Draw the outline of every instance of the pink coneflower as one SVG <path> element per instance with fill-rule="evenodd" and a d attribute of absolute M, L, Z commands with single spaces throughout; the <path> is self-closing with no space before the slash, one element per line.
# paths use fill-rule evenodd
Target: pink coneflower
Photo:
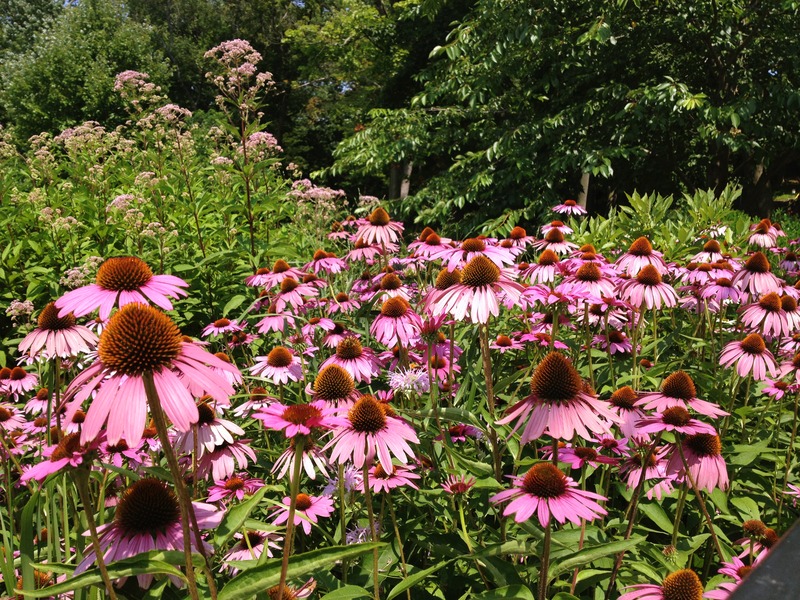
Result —
<path fill-rule="evenodd" d="M 454 496 L 464 495 L 476 484 L 476 478 L 463 475 L 449 475 L 441 487 L 448 493 Z"/>
<path fill-rule="evenodd" d="M 278 431 L 283 431 L 287 438 L 293 438 L 298 435 L 310 436 L 312 428 L 331 429 L 335 427 L 344 425 L 345 420 L 335 417 L 337 409 L 326 404 L 325 400 L 316 400 L 308 404 L 298 404 L 287 406 L 277 402 L 271 404 L 260 412 L 255 413 L 253 417 L 261 421 L 265 428 Z"/>
<path fill-rule="evenodd" d="M 333 500 L 327 496 L 312 496 L 302 493 L 298 493 L 296 499 L 294 521 L 294 526 L 301 526 L 307 535 L 311 533 L 312 523 L 317 524 L 320 517 L 325 518 L 329 517 L 334 511 Z M 275 525 L 280 525 L 288 521 L 289 515 L 290 496 L 283 497 L 282 506 L 278 507 L 276 516 L 272 522 Z"/>
<path fill-rule="evenodd" d="M 465 442 L 468 438 L 479 439 L 483 437 L 481 430 L 474 426 L 466 424 L 457 424 L 449 427 L 448 432 L 451 442 Z M 435 438 L 438 442 L 444 439 L 444 435 L 440 434 Z"/>
<path fill-rule="evenodd" d="M 41 454 L 47 459 L 41 461 L 24 471 L 19 480 L 23 484 L 33 480 L 41 483 L 51 474 L 59 472 L 66 467 L 77 467 L 81 465 L 88 452 L 93 449 L 80 443 L 80 435 L 76 433 L 65 435 L 57 444 L 46 447 Z"/>
<path fill-rule="evenodd" d="M 609 399 L 609 403 L 612 410 L 620 417 L 619 422 L 619 428 L 623 435 L 627 437 L 649 437 L 639 432 L 637 427 L 640 420 L 646 416 L 643 410 L 635 406 L 640 396 L 629 386 L 623 386 L 614 391 Z"/>
<path fill-rule="evenodd" d="M 750 374 L 757 380 L 764 380 L 769 372 L 770 377 L 776 377 L 779 372 L 778 366 L 773 356 L 767 348 L 762 337 L 756 333 L 752 333 L 740 341 L 732 341 L 725 346 L 720 355 L 720 364 L 725 367 L 730 367 L 736 362 L 736 370 L 740 377 L 745 377 Z"/>
<path fill-rule="evenodd" d="M 378 280 L 372 290 L 362 295 L 362 299 L 366 301 L 370 300 L 375 297 L 379 297 L 383 300 L 393 297 L 401 297 L 409 302 L 413 293 L 412 289 L 405 285 L 398 275 L 394 271 L 377 276 Z"/>
<path fill-rule="evenodd" d="M 536 264 L 528 266 L 524 269 L 520 269 L 519 274 L 521 279 L 530 281 L 532 283 L 540 283 L 545 284 L 554 282 L 556 276 L 562 274 L 562 268 L 557 254 L 550 249 L 543 251 L 540 255 Z"/>
<path fill-rule="evenodd" d="M 275 297 L 275 306 L 277 312 L 282 312 L 287 305 L 297 309 L 303 305 L 308 297 L 315 297 L 319 295 L 318 289 L 314 285 L 299 282 L 298 280 L 292 277 L 287 277 L 280 283 L 280 291 Z"/>
<path fill-rule="evenodd" d="M 336 353 L 322 363 L 321 368 L 334 364 L 341 366 L 352 376 L 355 382 L 362 382 L 369 385 L 372 378 L 380 373 L 380 363 L 376 357 L 373 350 L 362 345 L 358 338 L 351 335 L 342 339 L 336 347 Z"/>
<path fill-rule="evenodd" d="M 592 439 L 592 434 L 606 433 L 609 429 L 609 422 L 620 422 L 619 417 L 610 410 L 607 404 L 588 394 L 584 389 L 583 383 L 577 371 L 570 361 L 559 352 L 553 351 L 546 356 L 537 367 L 532 377 L 530 386 L 532 394 L 508 409 L 508 415 L 496 422 L 503 426 L 517 419 L 513 432 L 526 423 L 525 427 L 521 435 L 521 443 L 525 444 L 540 437 L 545 433 L 557 439 L 570 439 L 576 434 L 586 440 Z"/>
<path fill-rule="evenodd" d="M 300 280 L 306 273 L 300 269 L 291 267 L 284 259 L 277 259 L 274 264 L 272 270 L 265 268 L 259 268 L 255 274 L 246 278 L 245 283 L 249 286 L 270 288 L 281 283 L 285 278 L 290 277 Z"/>
<path fill-rule="evenodd" d="M 301 358 L 293 353 L 291 350 L 283 346 L 277 346 L 269 352 L 267 356 L 260 356 L 256 357 L 256 364 L 247 370 L 254 375 L 266 378 L 276 385 L 282 384 L 285 385 L 292 381 L 296 382 L 301 380 L 303 377 Z"/>
<path fill-rule="evenodd" d="M 614 282 L 609 278 L 604 276 L 598 265 L 593 262 L 584 262 L 577 270 L 575 274 L 567 277 L 556 287 L 557 291 L 564 293 L 573 293 L 587 295 L 597 299 L 614 296 L 615 288 Z"/>
<path fill-rule="evenodd" d="M 317 334 L 321 332 L 324 334 L 333 330 L 336 326 L 334 321 L 326 317 L 311 317 L 301 328 L 301 334 L 313 338 Z"/>
<path fill-rule="evenodd" d="M 702 299 L 711 300 L 715 301 L 717 304 L 722 305 L 727 302 L 734 303 L 740 303 L 745 296 L 739 289 L 734 286 L 730 278 L 722 277 L 711 281 L 701 288 L 699 293 Z"/>
<path fill-rule="evenodd" d="M 599 348 L 612 354 L 626 354 L 632 352 L 632 342 L 624 332 L 611 329 L 607 334 L 599 334 L 593 337 L 593 345 L 598 346 Z"/>
<path fill-rule="evenodd" d="M 500 334 L 490 345 L 490 349 L 498 350 L 502 353 L 524 349 L 524 344 L 520 341 L 505 335 Z"/>
<path fill-rule="evenodd" d="M 495 504 L 511 500 L 503 512 L 503 516 L 515 515 L 514 520 L 518 523 L 524 522 L 536 514 L 543 528 L 549 524 L 551 516 L 562 524 L 567 520 L 578 525 L 582 519 L 591 521 L 608 513 L 594 500 L 607 500 L 602 495 L 578 489 L 578 484 L 549 462 L 535 464 L 525 475 L 512 477 L 514 487 L 490 498 L 490 502 Z"/>
<path fill-rule="evenodd" d="M 418 338 L 421 327 L 421 319 L 411 308 L 408 302 L 401 297 L 395 297 L 384 301 L 379 314 L 370 327 L 370 333 L 379 342 L 386 346 L 391 347 L 397 344 L 407 347 L 413 346 Z"/>
<path fill-rule="evenodd" d="M 408 486 L 414 489 L 420 489 L 412 480 L 419 480 L 420 476 L 404 466 L 391 465 L 385 469 L 382 463 L 378 463 L 370 470 L 369 477 L 369 485 L 371 490 L 376 493 L 381 492 L 388 492 L 395 488 L 403 486 Z M 363 480 L 357 484 L 358 491 L 364 492 Z"/>
<path fill-rule="evenodd" d="M 198 454 L 198 458 L 208 452 L 212 452 L 217 447 L 226 443 L 233 444 L 236 437 L 244 435 L 244 430 L 236 424 L 228 420 L 219 418 L 211 403 L 212 399 L 209 395 L 200 399 L 197 404 L 197 408 L 199 417 L 195 427 L 195 431 L 181 432 L 175 437 L 174 446 L 186 454 L 191 454 L 194 450 L 196 441 Z"/>
<path fill-rule="evenodd" d="M 281 550 L 277 542 L 282 541 L 284 537 L 273 532 L 251 530 L 247 530 L 243 533 L 234 533 L 234 539 L 238 540 L 229 551 L 222 559 L 223 564 L 226 565 L 228 571 L 232 576 L 240 571 L 232 563 L 249 560 L 257 560 L 266 552 L 267 557 L 272 558 L 273 554 L 272 550 Z"/>
<path fill-rule="evenodd" d="M 453 373 L 461 373 L 461 367 L 457 364 L 451 364 L 447 358 L 443 356 L 432 355 L 428 361 L 428 367 L 433 378 L 438 381 L 443 383 L 448 381 L 451 369 Z"/>
<path fill-rule="evenodd" d="M 580 469 L 587 465 L 596 468 L 601 464 L 617 464 L 619 459 L 602 455 L 597 452 L 593 447 L 566 447 L 559 450 L 558 461 L 570 465 L 572 469 Z"/>
<path fill-rule="evenodd" d="M 662 585 L 646 584 L 631 585 L 625 588 L 634 590 L 623 594 L 617 600 L 703 600 L 704 587 L 696 573 L 689 569 L 683 569 L 674 572 L 664 578 Z"/>
<path fill-rule="evenodd" d="M 568 199 L 559 204 L 554 206 L 551 210 L 556 213 L 569 215 L 572 216 L 578 216 L 587 214 L 587 210 L 578 204 L 575 200 Z"/>
<path fill-rule="evenodd" d="M 787 483 L 787 490 L 782 493 L 791 497 L 792 497 L 792 503 L 793 507 L 797 507 L 797 502 L 800 497 L 800 487 L 793 484 Z"/>
<path fill-rule="evenodd" d="M 555 229 L 559 230 L 563 235 L 570 235 L 574 233 L 574 230 L 569 226 L 559 220 L 555 220 L 541 227 L 542 234 L 547 234 L 550 230 Z M 528 243 L 532 242 L 535 239 L 529 236 L 528 237 L 530 241 Z M 524 234 L 525 230 L 521 228 L 520 228 Z"/>
<path fill-rule="evenodd" d="M 130 303 L 148 304 L 150 302 L 165 310 L 172 310 L 172 304 L 169 299 L 188 295 L 182 288 L 188 287 L 188 283 L 177 277 L 169 275 L 154 275 L 148 265 L 136 256 L 107 258 L 99 267 L 95 283 L 68 292 L 55 302 L 55 307 L 59 309 L 58 317 L 64 317 L 72 312 L 78 318 L 99 309 L 100 319 L 108 319 L 115 304 L 120 308 Z"/>
<path fill-rule="evenodd" d="M 359 237 L 354 244 L 354 248 L 345 255 L 345 260 L 351 262 L 364 261 L 369 264 L 373 263 L 375 258 L 383 253 L 383 248 L 378 244 L 370 244 Z"/>
<path fill-rule="evenodd" d="M 789 325 L 790 336 L 793 331 L 800 330 L 800 307 L 799 307 L 796 299 L 790 295 L 785 294 L 780 297 L 781 307 L 785 314 Z"/>
<path fill-rule="evenodd" d="M 518 341 L 530 344 L 536 347 L 547 348 L 551 347 L 557 350 L 568 350 L 569 348 L 566 344 L 558 340 L 553 340 L 549 334 L 540 331 L 521 334 Z"/>
<path fill-rule="evenodd" d="M 241 373 L 232 362 L 231 357 L 226 352 L 217 352 L 213 355 L 227 366 L 223 368 L 215 365 L 209 365 L 209 370 L 217 375 L 222 377 L 234 388 L 243 384 L 243 378 Z M 187 383 L 192 394 L 196 397 L 201 397 L 205 394 L 202 387 L 198 386 L 194 382 L 190 381 Z M 230 406 L 230 400 L 220 400 L 215 403 L 221 406 Z M 184 341 L 189 342 L 191 338 L 184 337 Z M 198 342 L 193 342 L 194 344 L 202 347 L 202 344 Z"/>
<path fill-rule="evenodd" d="M 360 338 L 360 334 L 350 330 L 346 325 L 340 322 L 334 322 L 334 328 L 323 337 L 322 342 L 322 346 L 329 348 L 336 348 L 339 343 L 346 337 L 352 336 L 355 337 Z"/>
<path fill-rule="evenodd" d="M 625 485 L 631 490 L 635 489 L 638 485 L 644 472 L 645 482 L 652 482 L 652 486 L 646 494 L 649 500 L 654 496 L 660 501 L 663 496 L 671 494 L 674 489 L 671 476 L 666 475 L 666 462 L 663 458 L 663 449 L 649 454 L 649 458 L 647 458 L 647 451 L 649 447 L 649 442 L 645 442 L 641 438 L 636 442 L 640 450 L 632 454 L 620 464 L 620 475 L 624 476 Z M 646 468 L 642 468 L 645 457 L 647 461 Z"/>
<path fill-rule="evenodd" d="M 408 251 L 413 252 L 416 257 L 428 260 L 433 260 L 446 254 L 445 248 L 452 248 L 453 244 L 453 240 L 446 238 L 440 236 L 430 228 L 426 227 L 417 240 L 408 245 Z"/>
<path fill-rule="evenodd" d="M 639 237 L 632 243 L 627 252 L 620 256 L 617 260 L 615 264 L 619 271 L 624 272 L 631 277 L 635 277 L 643 267 L 650 265 L 655 268 L 659 275 L 667 274 L 668 270 L 662 254 L 654 250 L 648 239 L 644 237 Z"/>
<path fill-rule="evenodd" d="M 250 461 L 256 462 L 256 455 L 254 451 L 248 444 L 251 440 L 237 440 L 232 443 L 226 442 L 216 446 L 213 450 L 204 452 L 197 462 L 197 471 L 195 475 L 197 479 L 206 479 L 210 474 L 214 481 L 228 478 L 238 470 L 245 470 Z"/>
<path fill-rule="evenodd" d="M 77 324 L 73 313 L 68 313 L 63 317 L 59 317 L 54 303 L 48 303 L 38 317 L 38 326 L 21 341 L 18 348 L 20 353 L 34 359 L 41 357 L 46 360 L 56 357 L 67 358 L 90 352 L 96 347 L 98 339 L 96 335 L 86 327 Z"/>
<path fill-rule="evenodd" d="M 688 435 L 702 434 L 716 434 L 714 427 L 691 417 L 690 413 L 684 408 L 680 406 L 671 406 L 659 414 L 652 416 L 642 418 L 637 424 L 638 431 L 644 433 L 656 433 L 666 431 L 681 433 Z"/>
<path fill-rule="evenodd" d="M 671 286 L 662 282 L 661 275 L 655 266 L 648 264 L 639 269 L 635 278 L 624 281 L 617 286 L 617 291 L 621 299 L 639 308 L 644 307 L 648 309 L 658 309 L 662 307 L 675 307 L 678 302 L 678 295 Z"/>
<path fill-rule="evenodd" d="M 351 313 L 359 309 L 362 303 L 356 298 L 351 298 L 346 292 L 341 292 L 336 294 L 332 300 L 328 303 L 327 308 L 328 314 L 332 315 L 337 312 L 341 312 L 347 314 Z"/>
<path fill-rule="evenodd" d="M 143 438 L 138 445 L 129 446 L 125 440 L 121 440 L 116 444 L 109 444 L 107 441 L 101 442 L 99 450 L 101 458 L 101 462 L 113 465 L 120 468 L 126 465 L 130 470 L 136 470 L 142 465 L 147 465 L 152 463 L 145 447 L 145 441 Z M 82 411 L 78 411 L 75 418 L 79 417 Z M 74 431 L 78 432 L 79 428 Z"/>
<path fill-rule="evenodd" d="M 771 273 L 770 263 L 764 254 L 760 252 L 756 252 L 747 260 L 742 269 L 735 273 L 732 278 L 732 284 L 742 291 L 747 293 L 752 297 L 757 297 L 773 291 L 779 291 L 782 285 L 781 280 Z"/>
<path fill-rule="evenodd" d="M 22 367 L 17 366 L 8 370 L 7 377 L 0 376 L 0 390 L 15 396 L 21 395 L 34 389 L 38 383 L 38 376 L 34 373 L 25 371 Z M 6 371 L 7 367 L 2 370 Z"/>
<path fill-rule="evenodd" d="M 309 271 L 315 274 L 323 273 L 330 274 L 336 274 L 348 268 L 347 263 L 343 260 L 337 257 L 335 253 L 329 252 L 319 249 L 314 254 L 311 261 L 302 267 L 305 271 Z"/>
<path fill-rule="evenodd" d="M 702 251 L 693 256 L 690 260 L 700 263 L 713 263 L 717 261 L 724 260 L 723 254 L 721 252 L 721 247 L 718 241 L 711 239 L 704 243 Z"/>
<path fill-rule="evenodd" d="M 330 465 L 326 456 L 319 447 L 315 444 L 311 438 L 306 438 L 303 448 L 301 460 L 301 464 L 306 474 L 311 480 L 315 480 L 317 469 L 327 478 Z M 294 462 L 296 451 L 296 438 L 291 438 L 289 445 L 283 453 L 276 459 L 271 471 L 277 478 L 281 479 L 288 474 L 291 479 Z"/>
<path fill-rule="evenodd" d="M 144 478 L 137 481 L 124 491 L 118 500 L 113 521 L 97 527 L 100 546 L 103 551 L 105 561 L 109 563 L 132 557 L 140 553 L 152 550 L 183 551 L 184 541 L 181 524 L 181 515 L 177 499 L 173 491 L 163 482 L 153 478 Z M 209 504 L 192 502 L 198 526 L 202 529 L 215 529 L 222 520 L 224 512 Z M 94 549 L 89 545 L 83 560 L 74 571 L 76 575 L 86 571 L 95 561 Z M 152 574 L 137 575 L 139 585 L 147 589 L 154 579 Z M 195 537 L 192 533 L 189 542 L 195 551 L 199 551 Z M 212 550 L 209 545 L 204 544 L 206 553 Z"/>
<path fill-rule="evenodd" d="M 503 271 L 486 256 L 476 256 L 462 269 L 461 282 L 449 286 L 433 300 L 430 309 L 433 316 L 450 314 L 457 320 L 463 320 L 468 313 L 473 323 L 486 323 L 490 316 L 498 316 L 499 312 L 498 296 L 502 294 L 514 304 L 518 304 L 523 287 L 509 278 L 510 274 Z"/>
<path fill-rule="evenodd" d="M 791 251 L 787 251 L 779 263 L 779 267 L 785 271 L 793 274 L 800 270 L 800 260 L 796 252 Z"/>
<path fill-rule="evenodd" d="M 487 240 L 479 238 L 468 238 L 455 248 L 444 248 L 441 254 L 433 255 L 432 258 L 442 258 L 446 264 L 448 271 L 454 271 L 459 268 L 468 263 L 478 256 L 482 256 L 489 260 L 496 266 L 501 269 L 514 263 L 514 254 L 510 249 L 490 244 Z"/>
<path fill-rule="evenodd" d="M 682 445 L 684 456 L 690 472 L 698 488 L 707 490 L 709 494 L 717 487 L 724 491 L 730 486 L 725 462 L 721 455 L 722 447 L 719 436 L 714 432 L 712 433 L 698 433 L 683 438 Z M 685 468 L 678 452 L 674 450 L 667 466 L 667 475 L 675 474 L 681 477 L 685 477 Z"/>
<path fill-rule="evenodd" d="M 754 245 L 763 248 L 772 248 L 776 245 L 777 235 L 777 231 L 772 225 L 771 220 L 764 218 L 758 224 L 751 226 L 751 231 L 753 232 L 748 239 L 748 244 Z"/>
<path fill-rule="evenodd" d="M 331 461 L 342 463 L 351 459 L 357 468 L 361 468 L 366 463 L 371 463 L 376 455 L 379 462 L 387 465 L 392 464 L 392 454 L 405 465 L 414 454 L 407 442 L 418 443 L 417 435 L 406 422 L 394 416 L 389 406 L 378 402 L 373 396 L 363 395 L 350 409 L 347 415 L 347 425 L 336 429 L 332 440 L 325 446 L 324 450 L 331 448 Z"/>
<path fill-rule="evenodd" d="M 322 400 L 335 407 L 350 406 L 359 397 L 355 390 L 354 380 L 347 370 L 336 364 L 332 364 L 320 369 L 316 377 L 311 391 L 314 399 Z"/>
<path fill-rule="evenodd" d="M 533 248 L 541 250 L 550 250 L 559 255 L 566 255 L 578 248 L 577 244 L 566 241 L 565 237 L 561 230 L 557 229 L 550 229 L 545 235 L 543 239 L 535 241 L 531 245 Z"/>
<path fill-rule="evenodd" d="M 242 331 L 243 330 L 243 326 L 239 324 L 237 320 L 230 320 L 226 318 L 221 318 L 206 326 L 202 332 L 202 337 L 217 336 L 227 333 Z"/>
<path fill-rule="evenodd" d="M 17 409 L 13 404 L 2 402 L 0 405 L 0 429 L 7 434 L 20 429 L 25 425 L 25 417 L 17 411 Z"/>
<path fill-rule="evenodd" d="M 381 245 L 386 245 L 398 242 L 403 231 L 404 227 L 402 223 L 391 221 L 388 212 L 379 206 L 368 216 L 368 222 L 360 226 L 353 237 L 356 239 L 361 238 L 367 243 L 375 243 Z"/>
<path fill-rule="evenodd" d="M 225 379 L 212 371 L 210 365 L 223 370 L 237 371 L 235 367 L 225 363 L 194 344 L 184 342 L 177 326 L 165 315 L 153 307 L 134 303 L 123 306 L 114 316 L 101 336 L 98 348 L 98 360 L 74 379 L 65 393 L 65 400 L 73 400 L 67 413 L 67 419 L 96 391 L 88 410 L 81 437 L 83 443 L 96 437 L 106 421 L 108 441 L 113 444 L 124 438 L 131 444 L 138 444 L 146 423 L 147 403 L 143 377 L 145 373 L 151 374 L 164 411 L 178 430 L 187 431 L 198 418 L 198 412 L 188 384 L 201 389 L 219 402 L 227 402 L 234 389 Z"/>
<path fill-rule="evenodd" d="M 276 332 L 283 333 L 287 325 L 291 328 L 295 327 L 295 321 L 294 316 L 290 313 L 278 310 L 275 301 L 267 308 L 267 315 L 256 324 L 257 331 L 262 334 L 266 334 L 272 331 Z"/>
<path fill-rule="evenodd" d="M 249 346 L 259 338 L 256 335 L 242 331 L 236 331 L 238 332 L 233 332 L 228 336 L 227 347 L 228 349 L 232 350 L 236 348 Z"/>
<path fill-rule="evenodd" d="M 642 406 L 647 410 L 663 411 L 672 407 L 690 408 L 699 413 L 714 418 L 727 415 L 726 411 L 721 410 L 716 404 L 698 399 L 695 385 L 691 377 L 683 371 L 679 370 L 670 374 L 662 383 L 660 392 L 644 393 L 636 403 L 637 406 Z"/>
<path fill-rule="evenodd" d="M 752 566 L 746 564 L 737 556 L 733 556 L 730 562 L 723 562 L 721 567 L 717 570 L 719 574 L 728 576 L 738 583 L 742 581 L 749 573 L 752 569 Z M 758 536 L 759 537 L 763 537 L 763 533 Z"/>
<path fill-rule="evenodd" d="M 265 485 L 262 479 L 248 477 L 246 473 L 242 472 L 237 474 L 232 475 L 225 479 L 216 480 L 213 485 L 209 487 L 209 495 L 207 501 L 212 502 L 225 501 L 229 499 L 235 498 L 240 501 L 247 495 L 251 495 Z"/>
<path fill-rule="evenodd" d="M 791 334 L 788 318 L 783 308 L 780 296 L 773 291 L 762 296 L 759 301 L 740 308 L 742 322 L 749 329 L 759 329 L 763 335 L 776 337 L 787 336 Z"/>

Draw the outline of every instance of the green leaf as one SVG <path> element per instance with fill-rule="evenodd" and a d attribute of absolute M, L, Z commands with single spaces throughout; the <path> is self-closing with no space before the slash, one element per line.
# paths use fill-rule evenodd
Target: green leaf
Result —
<path fill-rule="evenodd" d="M 667 515 L 661 506 L 653 503 L 641 503 L 639 506 L 639 510 L 665 532 L 671 534 L 673 530 L 673 522 Z"/>
<path fill-rule="evenodd" d="M 511 585 L 487 591 L 480 594 L 471 596 L 475 600 L 501 600 L 505 599 L 526 600 L 534 600 L 534 596 L 529 587 L 522 585 Z"/>
<path fill-rule="evenodd" d="M 39 491 L 36 491 L 31 497 L 23 509 L 21 523 L 20 556 L 23 585 L 23 589 L 27 591 L 33 589 L 34 585 L 34 570 L 33 566 L 34 544 L 34 514 L 38 505 L 39 499 Z"/>
<path fill-rule="evenodd" d="M 323 596 L 320 600 L 349 600 L 355 598 L 371 597 L 371 593 L 362 587 L 350 585 L 346 585 Z"/>
<path fill-rule="evenodd" d="M 287 574 L 287 578 L 296 578 L 319 569 L 329 569 L 336 561 L 349 560 L 385 545 L 381 543 L 366 543 L 349 546 L 337 546 L 316 550 L 295 556 L 290 559 Z M 256 594 L 280 583 L 281 559 L 274 559 L 266 563 L 243 572 L 229 582 L 219 593 L 218 600 L 249 600 Z"/>
<path fill-rule="evenodd" d="M 639 536 L 626 540 L 622 540 L 584 549 L 575 553 L 568 558 L 556 564 L 550 566 L 549 573 L 549 579 L 553 579 L 557 577 L 561 574 L 569 571 L 577 567 L 585 566 L 598 559 L 632 549 L 644 540 L 644 537 Z"/>
<path fill-rule="evenodd" d="M 165 552 L 151 551 L 107 565 L 108 576 L 113 579 L 144 574 L 164 574 L 174 576 L 185 581 L 185 575 L 171 563 L 184 564 L 183 553 L 178 551 Z M 27 591 L 17 590 L 17 592 L 32 598 L 45 598 L 62 594 L 92 585 L 104 585 L 99 569 L 92 569 L 58 584 L 38 590 Z M 204 561 L 199 554 L 193 554 L 193 564 L 200 567 Z"/>
<path fill-rule="evenodd" d="M 214 534 L 214 545 L 219 547 L 229 540 L 233 534 L 241 528 L 251 513 L 257 506 L 269 487 L 265 486 L 258 490 L 248 499 L 230 508 Z"/>
<path fill-rule="evenodd" d="M 391 600 L 423 580 L 429 575 L 448 565 L 456 559 L 449 559 L 426 569 L 417 572 L 411 575 L 402 581 L 391 590 L 385 600 Z"/>
<path fill-rule="evenodd" d="M 234 310 L 240 306 L 247 298 L 243 295 L 239 294 L 230 299 L 225 305 L 222 312 L 223 315 L 227 315 L 230 314 L 230 311 Z"/>

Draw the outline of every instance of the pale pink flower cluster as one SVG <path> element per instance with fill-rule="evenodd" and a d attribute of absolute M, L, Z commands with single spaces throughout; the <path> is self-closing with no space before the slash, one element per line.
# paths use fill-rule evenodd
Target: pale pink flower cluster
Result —
<path fill-rule="evenodd" d="M 28 317 L 34 312 L 34 304 L 29 300 L 20 301 L 18 300 L 12 300 L 5 312 L 6 315 L 16 322 L 27 321 Z"/>

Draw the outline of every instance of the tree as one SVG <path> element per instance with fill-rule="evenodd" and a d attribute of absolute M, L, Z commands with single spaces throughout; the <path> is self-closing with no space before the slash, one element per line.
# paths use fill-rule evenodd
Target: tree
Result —
<path fill-rule="evenodd" d="M 535 219 L 547 204 L 578 195 L 591 176 L 589 196 L 599 205 L 636 188 L 673 192 L 705 188 L 709 183 L 720 190 L 731 180 L 759 182 L 745 188 L 744 205 L 759 209 L 760 191 L 775 185 L 796 161 L 800 140 L 794 112 L 800 105 L 800 54 L 792 42 L 800 24 L 794 3 L 724 0 L 598 3 L 585 0 L 561 0 L 533 4 L 519 0 L 479 0 L 431 53 L 433 61 L 423 75 L 424 87 L 406 106 L 393 110 L 373 110 L 365 126 L 338 146 L 333 173 L 385 174 L 393 162 L 414 160 L 418 186 L 404 207 L 424 222 L 458 221 L 465 230 L 480 227 L 506 211 L 505 228 L 518 219 Z"/>
<path fill-rule="evenodd" d="M 117 95 L 113 90 L 114 77 L 119 72 L 130 69 L 147 72 L 153 82 L 166 87 L 170 68 L 162 54 L 152 49 L 150 28 L 127 19 L 122 2 L 101 0 L 88 0 L 77 5 L 65 7 L 54 22 L 37 37 L 34 45 L 6 56 L 0 72 L 0 102 L 7 118 L 14 125 L 18 137 L 23 140 L 42 131 L 57 131 L 85 120 L 98 120 L 109 126 L 122 119 L 124 115 Z"/>

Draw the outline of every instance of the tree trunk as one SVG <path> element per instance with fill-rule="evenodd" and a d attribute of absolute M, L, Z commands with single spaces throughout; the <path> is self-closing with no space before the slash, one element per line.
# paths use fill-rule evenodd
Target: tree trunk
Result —
<path fill-rule="evenodd" d="M 580 184 L 581 188 L 577 198 L 577 204 L 586 209 L 587 207 L 588 195 L 589 191 L 590 177 L 590 173 L 585 172 L 581 174 Z"/>
<path fill-rule="evenodd" d="M 750 181 L 745 182 L 740 200 L 740 206 L 743 211 L 751 215 L 761 218 L 769 217 L 773 207 L 773 198 L 771 177 L 768 173 L 766 165 L 762 160 L 754 164 L 753 175 Z"/>
<path fill-rule="evenodd" d="M 404 199 L 409 195 L 410 189 L 410 178 L 413 167 L 413 161 L 400 162 L 392 163 L 390 167 L 388 197 L 390 200 L 397 199 Z"/>

